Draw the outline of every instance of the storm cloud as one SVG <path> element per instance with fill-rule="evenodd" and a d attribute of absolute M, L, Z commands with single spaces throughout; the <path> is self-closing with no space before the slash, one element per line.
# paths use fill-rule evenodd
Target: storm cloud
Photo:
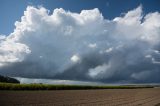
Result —
<path fill-rule="evenodd" d="M 7 75 L 15 77 L 36 78 L 56 79 L 69 80 L 90 81 L 131 83 L 159 83 L 160 81 L 160 44 L 160 13 L 156 12 L 144 14 L 141 6 L 129 11 L 121 16 L 115 18 L 111 20 L 104 18 L 102 13 L 97 8 L 90 10 L 83 10 L 79 13 L 74 13 L 70 11 L 67 11 L 61 8 L 55 9 L 51 12 L 43 7 L 38 7 L 28 6 L 20 21 L 15 22 L 15 27 L 14 32 L 9 35 L 0 35 L 0 74 Z"/>

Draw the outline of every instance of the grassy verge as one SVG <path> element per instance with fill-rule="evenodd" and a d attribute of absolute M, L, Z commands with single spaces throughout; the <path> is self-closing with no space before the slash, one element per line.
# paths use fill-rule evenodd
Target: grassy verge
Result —
<path fill-rule="evenodd" d="M 132 89 L 147 88 L 154 88 L 151 86 L 94 86 L 78 85 L 58 85 L 42 84 L 20 84 L 4 83 L 0 83 L 0 90 L 78 90 L 93 89 Z"/>

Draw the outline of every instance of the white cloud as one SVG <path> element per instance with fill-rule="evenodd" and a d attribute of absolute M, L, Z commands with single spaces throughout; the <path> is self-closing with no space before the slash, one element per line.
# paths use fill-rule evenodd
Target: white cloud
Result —
<path fill-rule="evenodd" d="M 160 61 L 155 60 L 155 58 L 153 58 L 151 59 L 153 64 L 160 64 Z"/>
<path fill-rule="evenodd" d="M 152 56 L 151 55 L 147 55 L 144 57 L 148 58 L 152 58 Z"/>
<path fill-rule="evenodd" d="M 49 10 L 43 7 L 36 8 L 32 6 L 28 6 L 25 12 L 20 21 L 15 22 L 15 28 L 13 33 L 8 36 L 0 35 L 0 71 L 3 73 L 7 73 L 11 74 L 15 76 L 18 75 L 27 77 L 31 77 L 35 76 L 40 77 L 54 78 L 58 74 L 68 73 L 66 71 L 71 67 L 76 67 L 79 65 L 83 65 L 79 67 L 84 70 L 77 71 L 85 74 L 80 74 L 85 78 L 87 72 L 90 78 L 96 77 L 97 79 L 110 78 L 115 76 L 126 79 L 123 75 L 119 75 L 125 70 L 128 77 L 129 75 L 135 72 L 129 72 L 131 66 L 135 65 L 134 67 L 144 67 L 146 63 L 152 66 L 151 62 L 152 63 L 158 62 L 157 57 L 152 55 L 159 46 L 160 42 L 160 12 L 155 12 L 144 15 L 142 9 L 142 5 L 124 14 L 124 16 L 116 17 L 112 20 L 105 19 L 97 8 L 90 10 L 83 10 L 79 13 L 75 13 L 65 10 L 61 8 L 52 10 L 54 12 L 49 14 Z M 15 71 L 9 71 L 12 67 L 10 66 L 19 65 L 18 63 L 22 63 L 20 66 L 16 66 Z M 145 59 L 148 61 L 144 62 L 145 58 L 151 58 L 146 54 L 151 54 L 153 59 Z M 25 71 L 16 71 L 19 69 Z M 97 49 L 89 49 L 88 47 L 93 48 Z M 74 70 L 76 71 L 79 69 L 77 68 Z M 136 69 L 140 71 L 141 68 Z M 104 53 L 106 52 L 112 52 L 110 53 Z M 104 63 L 110 63 L 109 65 Z M 146 62 L 151 61 L 148 63 Z"/>
<path fill-rule="evenodd" d="M 97 46 L 97 44 L 95 43 L 91 43 L 87 46 L 91 48 L 96 48 Z"/>
<path fill-rule="evenodd" d="M 105 77 L 110 77 L 110 73 L 107 73 L 107 76 L 106 73 L 109 69 L 110 68 L 110 64 L 101 64 L 103 65 L 99 65 L 94 68 L 89 69 L 89 73 L 88 74 L 91 78 L 96 79 L 103 79 L 104 77 L 107 78 Z"/>
<path fill-rule="evenodd" d="M 0 42 L 4 40 L 5 40 L 6 36 L 4 35 L 0 35 Z"/>
<path fill-rule="evenodd" d="M 80 62 L 80 57 L 78 55 L 74 55 L 71 57 L 71 61 L 76 63 L 79 62 Z"/>
<path fill-rule="evenodd" d="M 156 54 L 160 54 L 160 52 L 158 50 L 154 50 L 154 51 Z"/>
<path fill-rule="evenodd" d="M 105 50 L 107 51 L 104 52 L 108 53 L 112 51 L 114 49 L 111 47 Z"/>
<path fill-rule="evenodd" d="M 144 18 L 144 22 L 141 24 L 143 28 L 143 32 L 144 32 L 142 36 L 142 40 L 143 39 L 151 43 L 151 44 L 155 44 L 160 43 L 160 41 L 157 39 L 160 39 L 159 32 L 160 34 L 160 29 L 159 31 L 160 27 L 160 20 L 159 22 L 160 17 L 160 13 L 156 12 L 152 13 L 150 13 L 145 16 Z"/>
<path fill-rule="evenodd" d="M 14 42 L 7 39 L 6 40 L 1 42 L 0 45 L 0 62 L 1 66 L 6 65 L 6 64 L 15 62 L 22 61 L 25 57 L 25 55 L 31 53 L 31 52 L 28 47 L 29 46 L 27 46 L 24 44 Z"/>
<path fill-rule="evenodd" d="M 72 53 L 77 52 L 87 52 L 87 48 L 84 48 L 86 44 L 81 44 L 81 42 L 86 40 L 86 38 L 91 36 L 98 35 L 101 33 L 101 28 L 103 28 L 103 17 L 100 13 L 98 9 L 88 10 L 82 10 L 80 14 L 76 13 L 71 13 L 73 12 L 63 10 L 62 8 L 58 9 L 55 9 L 51 15 L 48 14 L 48 10 L 43 7 L 37 8 L 30 6 L 29 5 L 24 13 L 24 16 L 21 17 L 21 21 L 17 21 L 15 24 L 16 28 L 15 28 L 14 32 L 9 35 L 4 42 L 2 42 L 4 46 L 1 46 L 1 52 L 6 55 L 1 55 L 1 62 L 4 61 L 8 62 L 9 61 L 15 61 L 15 62 L 25 60 L 37 63 L 41 62 L 43 63 L 39 63 L 45 68 L 47 63 L 49 67 L 50 65 L 48 64 L 53 64 L 57 67 L 60 68 L 55 70 L 57 70 L 61 69 L 62 65 L 67 64 L 68 60 L 68 59 Z M 79 56 L 73 56 L 72 60 L 75 62 L 80 60 Z M 39 61 L 39 56 L 43 57 L 44 63 L 41 61 Z M 27 59 L 23 60 L 27 54 L 28 55 Z M 6 47 L 7 45 L 8 49 Z"/>
<path fill-rule="evenodd" d="M 124 16 L 125 17 L 117 17 L 112 21 L 115 21 L 123 25 L 123 24 L 128 26 L 132 25 L 130 26 L 134 25 L 138 25 L 141 24 L 142 14 L 142 6 L 139 6 L 139 7 L 126 13 Z"/>

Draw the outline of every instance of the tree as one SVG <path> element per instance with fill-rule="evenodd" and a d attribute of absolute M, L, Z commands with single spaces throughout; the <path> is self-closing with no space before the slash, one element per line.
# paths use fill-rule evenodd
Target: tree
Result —
<path fill-rule="evenodd" d="M 9 77 L 0 75 L 0 82 L 11 83 L 20 83 L 20 81 L 14 78 Z"/>

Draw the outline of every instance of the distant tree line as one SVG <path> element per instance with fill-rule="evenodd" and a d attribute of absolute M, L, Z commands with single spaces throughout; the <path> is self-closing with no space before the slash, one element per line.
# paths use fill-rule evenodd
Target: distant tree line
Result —
<path fill-rule="evenodd" d="M 0 82 L 7 83 L 20 83 L 20 81 L 14 78 L 9 77 L 0 75 Z"/>

